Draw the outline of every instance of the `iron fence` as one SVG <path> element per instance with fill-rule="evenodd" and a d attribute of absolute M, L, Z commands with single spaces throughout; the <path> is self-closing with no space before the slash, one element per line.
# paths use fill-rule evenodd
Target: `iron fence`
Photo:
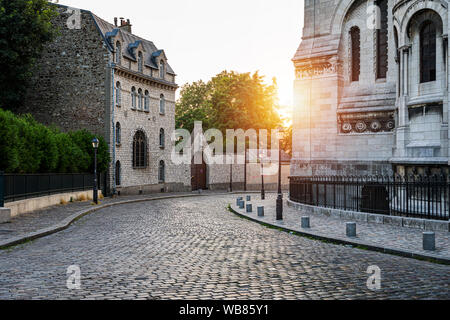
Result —
<path fill-rule="evenodd" d="M 48 195 L 71 192 L 82 191 L 93 189 L 94 183 L 94 174 L 4 174 L 0 173 L 0 207 L 4 205 L 4 202 L 9 202 Z M 99 190 L 103 190 L 105 186 L 105 174 L 100 174 L 98 179 L 99 183 Z"/>
<path fill-rule="evenodd" d="M 443 175 L 425 176 L 405 176 L 395 175 L 393 176 L 369 176 L 361 177 L 325 176 L 303 177 L 290 177 L 290 200 L 299 203 L 322 207 L 370 213 L 389 215 L 441 220 L 449 220 L 449 194 L 450 186 L 448 177 Z"/>

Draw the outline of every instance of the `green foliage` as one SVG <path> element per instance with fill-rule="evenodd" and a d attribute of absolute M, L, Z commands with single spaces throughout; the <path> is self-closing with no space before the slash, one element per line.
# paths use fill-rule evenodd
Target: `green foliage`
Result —
<path fill-rule="evenodd" d="M 26 91 L 28 82 L 32 74 L 33 68 L 42 51 L 44 45 L 54 39 L 58 32 L 51 23 L 52 18 L 57 14 L 55 7 L 46 0 L 0 0 L 0 107 L 7 108 L 12 110 L 20 104 Z"/>
<path fill-rule="evenodd" d="M 203 130 L 214 128 L 221 130 L 224 135 L 227 129 L 272 129 L 278 127 L 281 123 L 280 117 L 276 110 L 278 106 L 276 79 L 269 85 L 265 84 L 262 77 L 257 72 L 253 74 L 222 71 L 223 72 L 214 77 L 207 83 L 201 81 L 187 84 L 182 87 L 180 98 L 176 105 L 176 128 L 184 128 L 192 132 L 194 125 L 194 121 L 203 121 Z"/>
<path fill-rule="evenodd" d="M 63 133 L 55 128 L 49 128 L 39 123 L 30 115 L 16 116 L 11 112 L 0 109 L 0 171 L 4 171 L 8 173 L 81 173 L 93 171 L 94 153 L 91 143 L 94 137 L 94 135 L 84 130 L 68 133 Z M 107 143 L 101 136 L 98 153 L 98 171 L 103 172 L 107 170 L 110 160 Z"/>

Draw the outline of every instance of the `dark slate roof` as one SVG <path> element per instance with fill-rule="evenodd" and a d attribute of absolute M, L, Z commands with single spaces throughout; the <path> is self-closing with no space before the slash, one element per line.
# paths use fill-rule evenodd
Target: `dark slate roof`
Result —
<path fill-rule="evenodd" d="M 119 33 L 123 39 L 122 48 L 127 50 L 122 50 L 123 56 L 131 60 L 136 60 L 134 50 L 141 43 L 145 51 L 144 53 L 144 59 L 145 65 L 151 68 L 158 69 L 158 67 L 155 62 L 155 58 L 159 56 L 164 51 L 157 48 L 152 41 L 146 40 L 135 35 L 129 33 L 100 18 L 94 14 L 92 15 L 99 29 L 103 36 L 108 42 L 110 49 L 114 48 L 110 42 L 111 37 L 116 37 Z M 175 73 L 168 63 L 166 63 L 167 73 L 175 75 Z"/>

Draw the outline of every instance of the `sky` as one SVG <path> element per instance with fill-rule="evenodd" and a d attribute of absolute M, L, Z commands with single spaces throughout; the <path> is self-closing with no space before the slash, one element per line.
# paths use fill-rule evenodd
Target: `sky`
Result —
<path fill-rule="evenodd" d="M 303 12 L 304 0 L 221 0 L 165 0 L 155 1 L 133 0 L 59 0 L 59 3 L 73 7 L 89 10 L 108 22 L 113 23 L 115 17 L 130 19 L 134 34 L 154 42 L 158 49 L 164 49 L 168 57 L 168 61 L 177 74 L 177 82 L 180 86 L 186 83 L 201 80 L 206 81 L 223 70 L 243 72 L 254 72 L 259 70 L 260 74 L 265 76 L 268 84 L 274 76 L 278 82 L 280 103 L 287 106 L 292 106 L 293 94 L 294 68 L 291 60 L 301 40 L 303 24 Z"/>

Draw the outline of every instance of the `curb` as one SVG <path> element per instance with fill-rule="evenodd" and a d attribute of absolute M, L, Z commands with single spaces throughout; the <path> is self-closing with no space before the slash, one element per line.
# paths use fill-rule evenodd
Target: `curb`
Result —
<path fill-rule="evenodd" d="M 426 254 L 387 247 L 384 247 L 366 243 L 366 242 L 335 237 L 330 236 L 326 236 L 316 233 L 297 230 L 286 227 L 280 224 L 275 224 L 257 219 L 239 212 L 234 209 L 232 205 L 229 210 L 236 215 L 262 225 L 281 229 L 286 232 L 292 232 L 300 236 L 312 238 L 318 240 L 326 241 L 341 245 L 349 245 L 362 247 L 367 250 L 400 256 L 420 260 L 431 260 L 430 262 L 440 263 L 441 264 L 450 265 L 450 258 L 447 258 L 430 254 Z"/>
<path fill-rule="evenodd" d="M 85 216 L 94 212 L 107 208 L 115 206 L 136 203 L 170 199 L 194 197 L 203 197 L 221 195 L 243 194 L 245 191 L 238 191 L 234 192 L 209 194 L 187 194 L 167 196 L 161 196 L 157 197 L 128 200 L 106 204 L 84 210 L 76 213 L 68 217 L 62 221 L 50 227 L 49 227 L 25 234 L 24 236 L 20 236 L 6 240 L 7 241 L 0 242 L 0 250 L 2 250 L 44 237 L 67 229 L 75 222 Z M 246 192 L 249 193 L 258 193 L 256 192 Z"/>

